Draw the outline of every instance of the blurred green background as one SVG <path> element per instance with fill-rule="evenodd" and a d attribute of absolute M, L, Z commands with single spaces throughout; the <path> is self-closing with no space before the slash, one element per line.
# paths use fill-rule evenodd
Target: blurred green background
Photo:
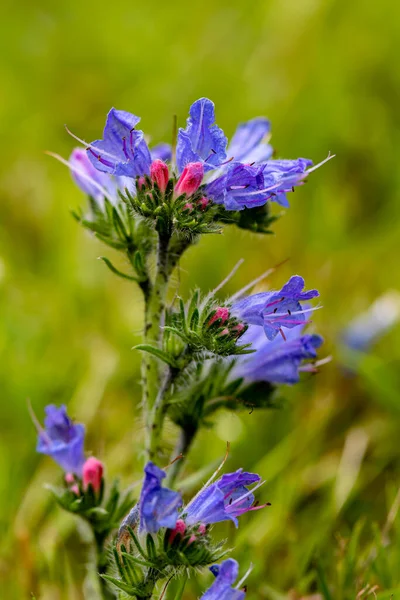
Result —
<path fill-rule="evenodd" d="M 63 128 L 64 123 L 86 140 L 98 138 L 111 105 L 142 115 L 142 127 L 157 141 L 170 139 L 173 113 L 183 125 L 190 103 L 204 95 L 216 102 L 218 123 L 230 136 L 238 122 L 262 114 L 272 119 L 274 148 L 284 158 L 309 157 L 318 163 L 331 151 L 338 157 L 312 175 L 308 184 L 290 196 L 291 207 L 275 226 L 275 236 L 264 237 L 228 228 L 224 236 L 206 237 L 184 257 L 180 277 L 181 293 L 198 284 L 205 291 L 216 285 L 242 256 L 247 261 L 227 288 L 230 293 L 275 263 L 290 258 L 268 281 L 278 288 L 291 273 L 299 273 L 320 290 L 324 308 L 314 315 L 314 326 L 326 339 L 325 353 L 334 357 L 319 375 L 283 392 L 287 402 L 282 410 L 261 413 L 219 414 L 213 431 L 201 434 L 188 461 L 187 474 L 222 455 L 226 438 L 233 442 L 229 467 L 256 470 L 267 480 L 259 499 L 273 503 L 270 509 L 243 517 L 238 533 L 224 524 L 217 529 L 234 547 L 244 573 L 250 561 L 256 566 L 248 581 L 248 599 L 291 600 L 308 597 L 336 600 L 367 596 L 375 585 L 379 599 L 400 598 L 400 529 L 396 500 L 400 479 L 399 433 L 400 429 L 400 331 L 394 327 L 360 364 L 358 377 L 347 378 L 341 368 L 337 341 L 341 328 L 387 289 L 399 289 L 400 183 L 400 122 L 399 97 L 400 7 L 391 0 L 348 2 L 344 0 L 218 0 L 214 3 L 105 1 L 32 2 L 17 0 L 2 7 L 0 123 L 1 138 L 0 211 L 0 385 L 1 391 L 0 498 L 2 598 L 81 599 L 86 555 L 78 552 L 76 522 L 55 506 L 43 484 L 61 476 L 56 465 L 35 453 L 36 434 L 27 410 L 28 397 L 40 419 L 46 404 L 67 402 L 73 415 L 88 426 L 88 449 L 106 462 L 109 476 L 120 475 L 124 484 L 139 480 L 142 461 L 140 451 L 143 432 L 139 412 L 139 356 L 131 349 L 140 337 L 142 304 L 139 292 L 129 282 L 117 281 L 96 258 L 106 250 L 79 227 L 68 212 L 86 202 L 64 167 L 43 153 L 50 149 L 67 157 L 75 143 Z M 198 598 L 211 576 L 206 575 L 188 589 L 185 599 Z"/>

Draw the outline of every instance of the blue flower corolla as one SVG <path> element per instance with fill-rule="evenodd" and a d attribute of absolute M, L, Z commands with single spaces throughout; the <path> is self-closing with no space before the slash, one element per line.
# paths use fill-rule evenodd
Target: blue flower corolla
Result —
<path fill-rule="evenodd" d="M 232 520 L 237 528 L 238 526 L 238 521 L 237 517 L 248 511 L 265 507 L 263 506 L 253 507 L 254 501 L 254 494 L 248 490 L 247 486 L 260 482 L 261 478 L 257 474 L 245 472 L 241 469 L 235 472 L 223 475 L 219 480 L 203 488 L 190 502 L 183 510 L 183 519 L 187 525 L 193 525 L 197 523 L 210 524 L 228 520 Z"/>
<path fill-rule="evenodd" d="M 115 178 L 113 179 L 109 174 L 99 171 L 94 167 L 89 159 L 85 150 L 81 148 L 75 148 L 72 152 L 68 162 L 73 180 L 83 192 L 94 199 L 100 206 L 106 196 L 113 203 L 115 203 L 117 192 L 117 184 Z"/>
<path fill-rule="evenodd" d="M 205 172 L 214 169 L 222 164 L 226 159 L 226 153 L 227 139 L 222 129 L 215 125 L 215 118 L 214 103 L 210 100 L 206 98 L 201 98 L 192 104 L 189 112 L 190 116 L 187 120 L 187 125 L 185 129 L 179 128 L 176 153 L 178 171 L 181 173 L 186 165 L 190 163 L 203 162 Z"/>
<path fill-rule="evenodd" d="M 232 157 L 235 162 L 250 163 L 257 163 L 266 161 L 272 156 L 273 150 L 271 145 L 266 142 L 270 136 L 271 126 L 269 120 L 263 117 L 256 117 L 244 123 L 239 124 L 228 146 L 227 153 L 228 157 Z"/>
<path fill-rule="evenodd" d="M 302 363 L 307 360 L 317 359 L 317 349 L 323 344 L 323 339 L 320 335 L 302 333 L 303 326 L 288 331 L 285 341 L 279 336 L 270 341 L 266 338 L 261 328 L 251 324 L 247 330 L 240 339 L 240 344 L 251 344 L 251 349 L 255 350 L 254 353 L 238 356 L 230 373 L 230 379 L 243 378 L 245 383 L 251 383 L 261 381 L 278 384 L 294 384 L 299 382 L 300 372 L 308 370 L 309 366 Z"/>
<path fill-rule="evenodd" d="M 48 405 L 45 409 L 46 414 L 45 423 L 45 428 L 40 430 L 38 434 L 37 452 L 51 456 L 55 462 L 57 462 L 65 472 L 75 474 L 81 478 L 82 473 L 82 468 L 85 461 L 84 450 L 84 445 L 85 429 L 83 424 L 74 424 L 67 414 L 66 407 L 63 405 L 59 408 L 54 405 Z"/>
<path fill-rule="evenodd" d="M 201 596 L 201 600 L 244 600 L 245 596 L 245 592 L 232 587 L 238 577 L 239 566 L 236 560 L 230 558 L 225 560 L 219 565 L 211 565 L 210 570 L 216 578 L 214 582 L 208 590 Z"/>
<path fill-rule="evenodd" d="M 143 132 L 134 128 L 140 122 L 140 118 L 128 112 L 112 108 L 108 113 L 103 135 L 103 139 L 95 141 L 88 145 L 87 152 L 90 161 L 96 169 L 118 176 L 125 176 L 134 178 L 141 175 L 149 174 L 152 160 Z"/>
<path fill-rule="evenodd" d="M 240 210 L 262 206 L 268 201 L 273 201 L 283 206 L 289 206 L 286 196 L 286 192 L 292 192 L 295 186 L 302 185 L 307 174 L 306 167 L 311 165 L 312 161 L 305 159 L 295 160 L 271 160 L 264 163 L 252 165 L 246 165 L 239 162 L 233 162 L 227 165 L 219 175 L 205 185 L 205 194 L 217 204 L 223 204 L 227 210 Z"/>
<path fill-rule="evenodd" d="M 319 292 L 315 289 L 307 291 L 303 291 L 305 284 L 303 277 L 296 275 L 291 277 L 287 283 L 278 291 L 263 292 L 248 296 L 234 303 L 231 309 L 231 315 L 250 325 L 262 326 L 268 340 L 273 340 L 279 332 L 284 336 L 282 331 L 282 327 L 291 329 L 306 322 L 305 318 L 305 314 L 315 309 L 313 308 L 303 308 L 301 302 L 306 301 L 319 296 Z"/>
<path fill-rule="evenodd" d="M 166 476 L 165 472 L 151 462 L 148 462 L 144 469 L 145 475 L 140 497 L 139 502 L 140 526 L 140 532 L 155 533 L 163 527 L 174 529 L 178 518 L 178 508 L 182 506 L 182 498 L 180 493 L 162 487 L 161 482 Z"/>
<path fill-rule="evenodd" d="M 206 184 L 204 192 L 207 197 L 217 204 L 223 204 L 227 210 L 241 210 L 249 204 L 252 206 L 259 206 L 264 204 L 272 195 L 267 192 L 263 192 L 264 188 L 264 179 L 263 168 L 260 166 L 255 166 L 245 165 L 241 163 L 233 162 L 225 168 L 223 173 L 210 182 Z"/>

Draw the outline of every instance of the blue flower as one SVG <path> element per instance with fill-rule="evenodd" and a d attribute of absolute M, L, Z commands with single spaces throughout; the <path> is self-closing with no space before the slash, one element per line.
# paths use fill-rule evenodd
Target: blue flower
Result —
<path fill-rule="evenodd" d="M 145 468 L 145 476 L 139 502 L 140 524 L 140 532 L 156 533 L 162 527 L 174 529 L 178 518 L 178 508 L 182 506 L 182 499 L 179 493 L 170 490 L 161 486 L 162 479 L 166 477 L 166 473 L 151 462 L 148 462 Z"/>
<path fill-rule="evenodd" d="M 284 335 L 282 331 L 282 326 L 289 329 L 305 323 L 305 313 L 314 310 L 309 308 L 304 309 L 300 302 L 309 300 L 320 295 L 316 289 L 303 292 L 305 284 L 304 279 L 297 275 L 291 277 L 289 281 L 284 285 L 280 291 L 263 292 L 252 295 L 236 302 L 232 305 L 231 314 L 247 324 L 262 326 L 266 335 L 269 340 L 273 340 L 280 331 L 283 337 Z"/>
<path fill-rule="evenodd" d="M 272 146 L 267 143 L 267 139 L 269 139 L 271 127 L 270 123 L 265 117 L 256 117 L 244 123 L 239 124 L 229 144 L 227 151 L 228 157 L 233 157 L 235 162 L 240 162 L 249 164 L 263 162 L 269 159 L 273 152 Z"/>
<path fill-rule="evenodd" d="M 193 525 L 197 523 L 208 524 L 229 520 L 233 521 L 236 527 L 238 526 L 238 521 L 237 517 L 246 512 L 265 507 L 261 506 L 253 507 L 254 499 L 253 492 L 248 490 L 247 486 L 262 481 L 258 474 L 244 472 L 240 469 L 233 473 L 225 474 L 216 482 L 203 488 L 190 502 L 185 508 L 183 512 L 183 519 L 187 525 Z"/>
<path fill-rule="evenodd" d="M 100 171 L 119 176 L 135 177 L 149 173 L 152 159 L 142 131 L 134 129 L 141 119 L 128 112 L 112 108 L 108 114 L 102 140 L 97 140 L 90 144 L 87 150 L 88 156 L 93 166 Z"/>
<path fill-rule="evenodd" d="M 90 161 L 85 150 L 81 148 L 75 148 L 71 154 L 69 161 L 69 165 L 73 179 L 80 189 L 89 196 L 93 198 L 101 207 L 105 197 L 110 199 L 114 204 L 117 194 L 117 187 L 116 182 L 108 173 L 104 173 L 95 168 Z"/>
<path fill-rule="evenodd" d="M 45 429 L 39 431 L 37 451 L 50 456 L 68 473 L 73 473 L 80 477 L 82 474 L 82 469 L 85 459 L 83 448 L 84 444 L 85 429 L 82 424 L 74 424 L 68 416 L 64 405 L 59 408 L 54 405 L 48 405 L 45 409 L 46 414 L 45 423 Z"/>
<path fill-rule="evenodd" d="M 205 186 L 205 195 L 216 203 L 221 204 L 228 210 L 241 210 L 250 205 L 254 207 L 262 205 L 270 198 L 271 194 L 264 191 L 264 175 L 262 166 L 255 166 L 245 165 L 241 163 L 233 162 L 226 166 L 223 173 Z"/>
<path fill-rule="evenodd" d="M 317 358 L 316 350 L 323 344 L 323 338 L 318 335 L 311 334 L 302 335 L 303 326 L 287 331 L 286 340 L 278 337 L 271 341 L 267 340 L 261 328 L 251 324 L 247 330 L 240 339 L 240 344 L 251 344 L 251 349 L 255 350 L 253 354 L 242 355 L 238 357 L 230 374 L 231 379 L 243 378 L 245 383 L 251 383 L 259 381 L 264 381 L 277 384 L 296 384 L 299 380 L 299 372 L 307 370 L 308 366 L 302 364 L 304 360 Z"/>
<path fill-rule="evenodd" d="M 306 168 L 313 163 L 305 158 L 295 160 L 271 160 L 264 163 L 253 165 L 246 165 L 239 162 L 232 162 L 225 167 L 223 172 L 205 186 L 205 194 L 217 204 L 223 204 L 227 210 L 241 210 L 245 208 L 254 208 L 264 205 L 268 200 L 276 202 L 283 206 L 289 206 L 286 196 L 286 192 L 291 192 L 295 186 L 302 185 L 307 173 Z"/>
<path fill-rule="evenodd" d="M 190 163 L 203 162 L 205 171 L 214 169 L 220 165 L 226 158 L 226 151 L 227 139 L 224 133 L 215 123 L 214 103 L 206 98 L 201 98 L 192 104 L 190 111 L 190 116 L 187 120 L 187 124 L 186 129 L 179 128 L 176 154 L 179 173 L 181 173 L 186 165 Z"/>
<path fill-rule="evenodd" d="M 238 578 L 239 566 L 236 560 L 229 558 L 224 561 L 219 565 L 211 565 L 210 570 L 216 578 L 216 579 L 209 589 L 201 596 L 201 600 L 244 600 L 245 596 L 245 592 L 234 588 L 232 586 Z"/>

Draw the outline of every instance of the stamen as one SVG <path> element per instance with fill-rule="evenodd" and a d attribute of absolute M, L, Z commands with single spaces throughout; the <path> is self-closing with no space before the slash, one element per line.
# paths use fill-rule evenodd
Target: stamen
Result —
<path fill-rule="evenodd" d="M 244 576 L 243 576 L 235 587 L 237 588 L 235 589 L 240 589 L 243 585 L 245 581 L 248 577 L 253 569 L 253 564 L 251 563 L 249 567 Z"/>
<path fill-rule="evenodd" d="M 244 260 L 242 257 L 227 276 L 211 293 L 211 295 L 215 295 L 225 284 L 229 282 L 229 281 L 236 273 L 239 268 L 242 264 L 243 264 Z"/>
<path fill-rule="evenodd" d="M 30 415 L 30 416 L 35 427 L 39 435 L 41 435 L 46 443 L 51 446 L 51 440 L 37 418 L 35 413 L 34 412 L 31 402 L 31 401 L 28 397 L 27 402 L 28 411 Z"/>
<path fill-rule="evenodd" d="M 219 466 L 209 479 L 202 487 L 199 491 L 192 499 L 187 506 L 185 510 L 187 510 L 191 505 L 203 491 L 204 489 L 208 487 L 219 473 L 223 467 L 229 455 L 230 449 L 230 442 L 227 442 L 227 448 L 226 453 L 223 460 Z"/>
<path fill-rule="evenodd" d="M 297 311 L 292 311 L 290 314 L 291 316 L 309 313 L 322 308 L 322 305 L 317 305 L 319 306 L 312 307 L 305 309 Z M 263 316 L 270 316 L 274 318 L 286 317 L 287 313 L 286 312 L 282 313 L 278 313 L 274 311 L 270 313 L 263 313 Z M 268 304 L 267 307 L 269 306 Z M 290 321 L 285 321 L 288 322 Z"/>
<path fill-rule="evenodd" d="M 282 328 L 279 328 L 279 333 L 280 333 L 282 337 L 285 342 L 287 341 L 286 334 L 285 336 L 284 332 Z"/>
<path fill-rule="evenodd" d="M 329 152 L 327 158 L 319 163 L 308 170 L 305 172 L 308 174 L 314 171 L 321 166 L 327 162 L 335 157 L 336 155 Z"/>
<path fill-rule="evenodd" d="M 229 298 L 229 302 L 233 302 L 242 295 L 257 284 L 265 279 L 282 265 L 290 259 L 286 259 L 279 263 L 265 272 L 254 280 L 245 286 Z"/>
<path fill-rule="evenodd" d="M 247 497 L 251 495 L 259 488 L 267 482 L 264 480 L 262 480 L 255 486 L 245 494 L 244 494 L 238 498 L 230 504 L 230 508 L 239 503 Z"/>
<path fill-rule="evenodd" d="M 123 147 L 123 151 L 125 156 L 128 161 L 129 159 L 129 158 L 126 147 L 126 137 L 124 137 L 126 136 L 122 137 Z"/>
<path fill-rule="evenodd" d="M 115 203 L 115 199 L 109 194 L 107 190 L 92 178 L 83 171 L 73 165 L 68 161 L 59 155 L 55 153 L 49 152 L 44 152 L 48 155 L 51 156 L 63 164 L 67 166 L 70 170 L 79 175 L 84 179 L 89 182 L 100 191 L 103 195 L 109 199 L 111 203 Z"/>
<path fill-rule="evenodd" d="M 75 139 L 80 143 L 85 146 L 86 146 L 86 149 L 94 149 L 96 153 L 95 155 L 97 155 L 99 151 L 99 149 L 92 145 L 93 144 L 88 143 L 71 132 L 67 126 L 65 124 L 65 128 L 68 134 Z M 117 162 L 119 162 L 120 158 L 115 156 L 112 154 L 104 150 L 101 151 L 103 155 L 108 157 Z"/>

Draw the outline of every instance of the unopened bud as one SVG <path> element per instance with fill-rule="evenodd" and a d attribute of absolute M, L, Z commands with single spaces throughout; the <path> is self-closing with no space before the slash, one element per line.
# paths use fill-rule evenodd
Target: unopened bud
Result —
<path fill-rule="evenodd" d="M 199 207 L 201 210 L 205 210 L 209 203 L 209 201 L 206 197 L 202 197 L 198 202 Z"/>
<path fill-rule="evenodd" d="M 194 534 L 192 534 L 189 539 L 187 545 L 188 546 L 195 542 L 197 538 L 196 537 Z"/>
<path fill-rule="evenodd" d="M 68 472 L 67 474 L 66 472 L 64 479 L 68 486 L 74 483 L 75 482 L 75 478 L 73 473 Z"/>
<path fill-rule="evenodd" d="M 140 176 L 137 181 L 137 185 L 139 189 L 145 186 L 146 182 L 145 178 L 144 176 Z"/>
<path fill-rule="evenodd" d="M 185 167 L 175 187 L 175 191 L 176 195 L 187 194 L 185 195 L 190 196 L 196 192 L 201 184 L 203 179 L 204 171 L 203 164 L 200 162 L 195 162 L 193 163 L 188 163 Z"/>
<path fill-rule="evenodd" d="M 157 159 L 152 162 L 150 169 L 150 177 L 152 181 L 157 184 L 161 192 L 164 193 L 166 189 L 169 179 L 169 172 L 168 167 L 161 159 Z"/>
<path fill-rule="evenodd" d="M 204 535 L 205 534 L 207 529 L 206 530 L 206 525 L 202 523 L 201 523 L 198 528 L 198 532 L 200 535 Z"/>
<path fill-rule="evenodd" d="M 186 530 L 186 525 L 185 523 L 182 519 L 178 519 L 176 523 L 175 527 L 171 532 L 169 538 L 169 542 L 171 545 L 175 538 L 179 533 L 182 537 Z"/>
<path fill-rule="evenodd" d="M 79 496 L 80 494 L 79 486 L 76 484 L 75 484 L 71 486 L 70 491 L 76 495 Z"/>
<path fill-rule="evenodd" d="M 232 331 L 238 336 L 240 336 L 243 332 L 245 329 L 245 325 L 242 323 L 240 323 L 238 324 L 232 328 Z"/>
<path fill-rule="evenodd" d="M 184 209 L 189 210 L 187 211 L 192 211 L 193 209 L 193 204 L 189 202 L 184 205 Z"/>
<path fill-rule="evenodd" d="M 103 464 L 96 457 L 91 457 L 87 459 L 83 466 L 83 485 L 85 492 L 87 489 L 90 483 L 91 484 L 95 492 L 99 492 L 101 484 L 104 468 Z"/>
<path fill-rule="evenodd" d="M 218 307 L 215 312 L 215 313 L 211 318 L 208 323 L 209 327 L 210 326 L 218 320 L 220 320 L 222 324 L 226 322 L 228 320 L 229 316 L 229 309 L 226 307 Z"/>

